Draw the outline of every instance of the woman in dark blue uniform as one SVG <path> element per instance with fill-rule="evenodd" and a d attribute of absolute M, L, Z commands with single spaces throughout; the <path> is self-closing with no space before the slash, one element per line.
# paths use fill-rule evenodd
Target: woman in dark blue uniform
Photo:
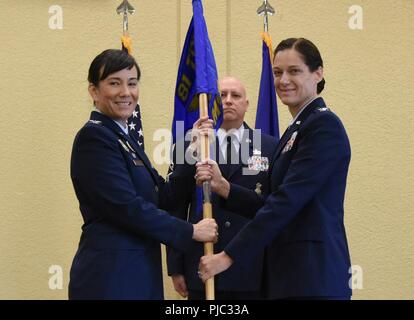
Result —
<path fill-rule="evenodd" d="M 344 198 L 351 153 L 349 141 L 345 130 L 339 118 L 327 108 L 324 101 L 319 95 L 324 88 L 323 63 L 319 50 L 311 41 L 301 38 L 291 38 L 281 42 L 275 50 L 274 69 L 276 91 L 282 102 L 287 105 L 293 118 L 290 125 L 281 138 L 270 168 L 270 177 L 271 193 L 264 203 L 251 204 L 260 207 L 255 217 L 218 255 L 202 257 L 200 264 L 200 276 L 204 280 L 229 268 L 232 264 L 242 260 L 254 259 L 256 253 L 267 245 L 267 264 L 264 282 L 268 299 L 350 299 L 352 292 L 349 286 L 349 277 L 350 259 L 344 224 Z M 206 180 L 217 171 L 212 165 L 204 164 L 198 168 L 197 175 L 200 181 Z M 243 190 L 238 188 L 239 195 L 231 199 L 243 199 Z"/>
<path fill-rule="evenodd" d="M 159 208 L 169 208 L 180 197 L 185 185 L 192 176 L 178 170 L 171 176 L 168 183 L 163 180 L 152 166 L 144 151 L 128 134 L 127 119 L 132 115 L 138 99 L 138 82 L 140 78 L 140 70 L 134 58 L 122 50 L 106 50 L 94 59 L 89 70 L 89 92 L 94 101 L 95 109 L 91 114 L 90 119 L 78 133 L 74 142 L 71 161 L 71 176 L 84 222 L 79 247 L 73 261 L 70 273 L 69 299 L 163 299 L 163 290 L 160 242 L 183 251 L 190 247 L 192 241 L 217 241 L 217 226 L 214 220 L 206 219 L 194 225 L 173 217 Z M 181 188 L 174 188 L 178 183 Z"/>

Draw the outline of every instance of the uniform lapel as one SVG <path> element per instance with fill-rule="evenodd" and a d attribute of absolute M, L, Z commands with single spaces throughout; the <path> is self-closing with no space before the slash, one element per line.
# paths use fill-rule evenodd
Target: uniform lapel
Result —
<path fill-rule="evenodd" d="M 95 121 L 101 121 L 104 126 L 113 131 L 124 141 L 128 142 L 128 144 L 143 162 L 145 166 L 150 173 L 156 184 L 158 184 L 158 177 L 155 172 L 148 158 L 143 150 L 129 135 L 125 134 L 117 124 L 111 119 L 105 115 L 95 111 L 94 110 L 91 114 L 90 120 Z"/>
<path fill-rule="evenodd" d="M 291 131 L 291 127 L 288 127 L 285 131 L 280 139 L 274 155 L 274 159 L 276 159 L 280 153 L 283 147 L 284 147 L 290 136 L 289 133 L 294 131 Z"/>
<path fill-rule="evenodd" d="M 158 175 L 152 165 L 150 161 L 142 148 L 136 143 L 134 139 L 130 138 L 132 137 L 128 135 L 125 135 L 126 139 L 128 140 L 131 145 L 143 162 L 151 174 L 156 184 L 158 185 L 159 181 L 158 180 Z"/>
<path fill-rule="evenodd" d="M 325 107 L 325 105 L 324 100 L 320 97 L 310 103 L 291 126 L 287 128 L 285 132 L 281 138 L 277 147 L 273 160 L 277 159 L 285 146 L 287 142 L 291 137 L 294 132 L 298 130 L 303 124 L 311 113 L 317 108 Z"/>

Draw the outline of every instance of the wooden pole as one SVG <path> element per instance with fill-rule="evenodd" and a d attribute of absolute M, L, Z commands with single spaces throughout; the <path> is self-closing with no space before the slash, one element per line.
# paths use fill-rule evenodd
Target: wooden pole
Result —
<path fill-rule="evenodd" d="M 203 218 L 213 218 L 211 198 L 211 186 L 209 181 L 203 182 Z M 201 136 L 201 160 L 204 161 L 210 159 L 210 142 L 208 136 Z M 215 300 L 214 276 L 205 282 L 205 288 L 206 300 Z M 204 117 L 208 116 L 208 105 L 207 94 L 203 93 L 199 95 L 199 103 L 200 117 Z M 211 242 L 204 242 L 204 255 L 214 255 L 213 243 Z"/>

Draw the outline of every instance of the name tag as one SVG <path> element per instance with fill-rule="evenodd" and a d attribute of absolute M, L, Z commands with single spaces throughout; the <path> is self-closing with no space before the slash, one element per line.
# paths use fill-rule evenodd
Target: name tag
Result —
<path fill-rule="evenodd" d="M 134 161 L 135 166 L 144 166 L 144 164 L 142 160 L 138 159 L 133 159 L 133 163 Z"/>

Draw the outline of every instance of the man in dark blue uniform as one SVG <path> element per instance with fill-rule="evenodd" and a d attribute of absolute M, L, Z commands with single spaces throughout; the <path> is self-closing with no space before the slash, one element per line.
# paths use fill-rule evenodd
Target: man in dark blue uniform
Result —
<path fill-rule="evenodd" d="M 217 133 L 215 155 L 221 171 L 220 179 L 212 181 L 213 199 L 213 215 L 219 227 L 219 239 L 215 246 L 215 251 L 220 252 L 254 215 L 255 209 L 233 211 L 231 206 L 226 206 L 224 198 L 235 198 L 239 187 L 243 187 L 246 191 L 243 195 L 243 199 L 234 199 L 250 203 L 246 208 L 251 208 L 251 203 L 262 203 L 264 197 L 269 191 L 269 185 L 267 175 L 269 167 L 269 162 L 275 150 L 277 142 L 274 138 L 250 129 L 243 120 L 249 104 L 244 86 L 238 79 L 227 77 L 220 81 L 220 89 L 224 113 L 223 124 Z M 261 281 L 263 269 L 263 261 L 264 249 L 254 259 L 241 261 L 215 279 L 216 299 L 256 299 L 261 298 Z M 194 244 L 184 253 L 180 253 L 172 249 L 168 248 L 168 273 L 172 278 L 175 289 L 182 296 L 191 299 L 205 299 L 204 286 L 198 275 L 198 268 L 199 260 L 203 253 L 203 244 Z M 181 209 L 174 212 L 176 216 L 194 223 L 202 219 L 202 212 L 197 212 L 196 197 L 196 192 L 189 192 L 186 202 L 180 203 Z M 232 187 L 231 192 L 222 185 L 229 185 L 222 182 L 229 182 Z M 196 190 L 193 182 L 191 190 Z"/>

